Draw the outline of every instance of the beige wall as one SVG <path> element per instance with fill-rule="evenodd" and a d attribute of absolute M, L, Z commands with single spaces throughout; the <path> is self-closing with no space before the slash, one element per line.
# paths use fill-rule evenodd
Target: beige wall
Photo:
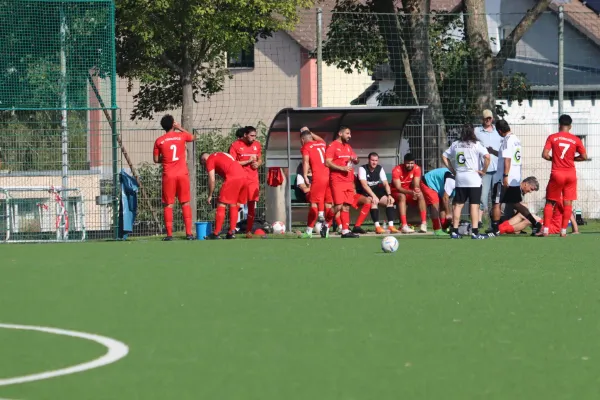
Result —
<path fill-rule="evenodd" d="M 366 73 L 361 74 L 356 72 L 349 74 L 340 69 L 332 65 L 330 66 L 323 64 L 322 72 L 323 76 L 322 80 L 323 90 L 322 98 L 324 107 L 345 107 L 350 106 L 350 102 L 360 95 L 367 88 L 373 83 L 371 77 Z"/>

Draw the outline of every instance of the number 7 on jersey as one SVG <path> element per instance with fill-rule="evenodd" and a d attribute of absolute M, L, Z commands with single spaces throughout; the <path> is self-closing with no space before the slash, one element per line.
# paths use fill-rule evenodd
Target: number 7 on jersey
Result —
<path fill-rule="evenodd" d="M 566 153 L 570 147 L 571 145 L 569 144 L 561 143 L 557 144 L 564 149 L 563 150 L 560 156 L 560 159 L 564 159 L 564 157 Z"/>

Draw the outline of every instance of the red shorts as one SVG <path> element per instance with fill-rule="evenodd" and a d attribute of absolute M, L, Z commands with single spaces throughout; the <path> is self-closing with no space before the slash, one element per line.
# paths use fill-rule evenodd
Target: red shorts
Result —
<path fill-rule="evenodd" d="M 231 205 L 238 204 L 243 204 L 247 203 L 247 196 L 248 192 L 247 187 L 247 179 L 244 177 L 232 176 L 225 179 L 219 193 L 219 202 L 225 204 Z"/>
<path fill-rule="evenodd" d="M 162 176 L 162 203 L 166 205 L 175 203 L 175 197 L 177 197 L 180 203 L 184 203 L 189 202 L 191 198 L 190 191 L 190 186 L 189 175 L 181 175 L 177 176 Z"/>
<path fill-rule="evenodd" d="M 420 188 L 422 192 L 427 205 L 436 205 L 440 203 L 439 194 L 421 181 L 420 186 Z"/>
<path fill-rule="evenodd" d="M 550 177 L 546 190 L 546 200 L 559 201 L 565 200 L 570 201 L 577 200 L 577 176 L 575 171 L 552 171 Z"/>
<path fill-rule="evenodd" d="M 354 198 L 356 193 L 355 188 L 354 182 L 331 182 L 331 190 L 333 201 L 335 205 L 344 204 L 348 204 L 350 205 L 354 203 Z"/>
<path fill-rule="evenodd" d="M 247 188 L 247 201 L 250 202 L 255 202 L 259 200 L 259 194 L 260 190 L 259 189 L 260 185 L 258 181 L 249 181 L 246 186 Z"/>
<path fill-rule="evenodd" d="M 328 179 L 324 180 L 314 180 L 311 186 L 310 191 L 310 202 L 318 204 L 329 202 L 327 200 L 327 194 L 329 194 L 329 198 L 330 202 L 332 201 L 331 196 L 331 191 L 329 188 L 329 180 Z"/>

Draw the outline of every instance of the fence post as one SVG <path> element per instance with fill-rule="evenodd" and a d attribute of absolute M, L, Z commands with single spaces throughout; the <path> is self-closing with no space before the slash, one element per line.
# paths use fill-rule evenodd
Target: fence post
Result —
<path fill-rule="evenodd" d="M 316 34 L 317 42 L 317 106 L 322 107 L 322 52 L 322 8 L 317 8 L 317 30 Z"/>
<path fill-rule="evenodd" d="M 564 87 L 564 6 L 561 4 L 559 7 L 558 20 L 559 18 L 558 35 L 558 112 L 559 116 L 563 114 Z"/>
<path fill-rule="evenodd" d="M 117 240 L 119 235 L 119 202 L 121 192 L 119 186 L 118 155 L 117 149 L 118 143 L 117 114 L 117 105 L 116 66 L 116 57 L 112 57 L 111 74 L 111 117 L 112 121 L 111 125 L 112 159 L 113 183 L 113 231 L 114 239 Z M 115 7 L 114 2 L 111 5 L 110 10 L 111 16 L 110 16 L 112 35 L 111 47 L 113 55 L 116 54 L 116 44 L 114 39 L 116 34 L 115 17 Z"/>

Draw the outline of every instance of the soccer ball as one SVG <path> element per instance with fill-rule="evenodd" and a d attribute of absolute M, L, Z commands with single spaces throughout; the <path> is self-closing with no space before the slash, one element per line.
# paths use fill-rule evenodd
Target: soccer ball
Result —
<path fill-rule="evenodd" d="M 387 236 L 382 239 L 381 247 L 384 253 L 391 253 L 396 252 L 399 246 L 399 244 L 396 238 L 392 236 Z"/>
<path fill-rule="evenodd" d="M 274 235 L 275 234 L 284 234 L 286 230 L 286 227 L 284 223 L 280 221 L 275 221 L 272 226 Z"/>
<path fill-rule="evenodd" d="M 314 231 L 318 233 L 320 232 L 322 228 L 322 224 L 321 222 L 317 222 L 314 228 Z"/>

